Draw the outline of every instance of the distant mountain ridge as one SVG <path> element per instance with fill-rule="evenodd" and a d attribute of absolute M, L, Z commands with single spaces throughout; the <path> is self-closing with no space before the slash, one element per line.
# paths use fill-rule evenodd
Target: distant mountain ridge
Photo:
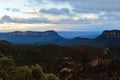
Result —
<path fill-rule="evenodd" d="M 9 32 L 8 35 L 11 36 L 29 36 L 27 35 L 34 36 L 40 36 L 45 35 L 43 36 L 48 35 L 58 35 L 57 32 L 51 30 L 51 31 L 40 32 L 32 31 L 24 31 L 26 32 L 19 31 Z"/>
<path fill-rule="evenodd" d="M 32 44 L 36 43 L 41 44 L 54 44 L 59 41 L 65 40 L 66 39 L 62 37 L 57 34 L 57 32 L 51 30 L 51 31 L 40 32 L 30 31 L 24 31 L 26 32 L 18 31 L 6 33 L 0 33 L 0 40 L 5 40 L 15 44 Z"/>
<path fill-rule="evenodd" d="M 101 31 L 57 31 L 57 32 L 59 35 L 69 39 L 72 39 L 76 37 L 86 38 L 90 38 L 91 39 L 95 38 L 101 34 L 103 32 Z"/>
<path fill-rule="evenodd" d="M 120 30 L 109 30 L 109 31 L 107 30 L 103 31 L 103 33 L 97 37 L 93 39 L 85 38 L 78 37 L 71 39 L 67 39 L 61 36 L 56 32 L 51 30 L 52 31 L 39 32 L 33 31 L 29 31 L 21 32 L 23 31 L 18 31 L 6 33 L 0 33 L 0 40 L 5 40 L 10 42 L 14 44 L 32 44 L 36 43 L 42 45 L 50 44 L 65 45 L 70 46 L 85 45 L 89 45 L 93 46 L 104 47 L 116 45 L 120 45 Z"/>

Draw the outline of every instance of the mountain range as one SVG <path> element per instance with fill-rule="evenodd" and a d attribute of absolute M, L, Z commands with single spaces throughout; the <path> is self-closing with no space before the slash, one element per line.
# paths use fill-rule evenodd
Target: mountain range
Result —
<path fill-rule="evenodd" d="M 72 39 L 68 39 L 61 36 L 56 32 L 51 30 L 51 31 L 40 32 L 32 31 L 24 31 L 26 32 L 19 31 L 4 33 L 0 33 L 0 40 L 5 40 L 10 42 L 14 44 L 37 44 L 41 45 L 52 44 L 62 45 L 71 46 L 88 45 L 100 47 L 107 47 L 111 46 L 120 45 L 120 30 L 106 30 L 102 32 L 102 34 L 97 37 L 92 39 L 86 38 L 77 37 Z"/>

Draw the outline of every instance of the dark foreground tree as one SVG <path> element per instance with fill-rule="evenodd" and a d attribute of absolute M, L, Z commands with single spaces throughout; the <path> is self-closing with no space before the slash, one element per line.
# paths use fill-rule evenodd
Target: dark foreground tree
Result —
<path fill-rule="evenodd" d="M 14 60 L 10 58 L 3 56 L 5 55 L 0 54 L 0 80 L 59 80 L 59 78 L 53 74 L 47 74 L 43 72 L 43 70 L 39 64 L 33 65 L 30 67 L 31 66 L 27 66 L 19 67 L 15 66 Z"/>

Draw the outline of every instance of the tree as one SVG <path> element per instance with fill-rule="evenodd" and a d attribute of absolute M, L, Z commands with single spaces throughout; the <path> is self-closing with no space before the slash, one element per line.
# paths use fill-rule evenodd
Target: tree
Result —
<path fill-rule="evenodd" d="M 49 74 L 47 74 L 47 80 L 59 80 L 59 78 L 53 74 L 51 73 Z"/>
<path fill-rule="evenodd" d="M 32 74 L 34 79 L 37 80 L 41 80 L 42 77 L 43 79 L 44 75 L 43 70 L 39 64 L 34 65 L 36 66 L 32 66 Z"/>
<path fill-rule="evenodd" d="M 14 69 L 15 66 L 14 63 L 13 59 L 5 57 L 1 57 L 0 60 L 0 78 L 4 79 L 8 79 L 11 74 L 10 74 Z"/>
<path fill-rule="evenodd" d="M 16 80 L 32 80 L 32 73 L 30 68 L 26 66 L 22 67 L 18 67 L 16 70 L 16 75 L 15 73 Z"/>

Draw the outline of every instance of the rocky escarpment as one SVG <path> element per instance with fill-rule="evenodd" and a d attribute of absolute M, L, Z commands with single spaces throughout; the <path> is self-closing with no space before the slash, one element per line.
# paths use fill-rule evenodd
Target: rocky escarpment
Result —
<path fill-rule="evenodd" d="M 54 36 L 58 36 L 57 32 L 51 30 L 51 31 L 40 32 L 32 31 L 26 31 L 24 32 L 20 31 L 16 31 L 8 33 L 8 36 L 46 36 L 50 35 Z"/>
<path fill-rule="evenodd" d="M 114 38 L 118 38 L 119 37 L 120 39 L 120 30 L 107 30 L 105 31 L 104 31 L 100 37 L 105 37 Z"/>

